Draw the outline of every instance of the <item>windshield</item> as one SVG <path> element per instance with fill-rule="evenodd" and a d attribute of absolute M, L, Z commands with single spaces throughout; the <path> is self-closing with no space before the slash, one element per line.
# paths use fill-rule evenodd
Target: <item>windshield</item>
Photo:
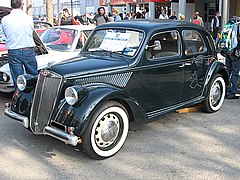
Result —
<path fill-rule="evenodd" d="M 110 29 L 106 30 L 99 30 L 95 31 L 95 32 L 87 46 L 84 50 L 85 51 L 106 51 L 113 52 L 121 54 L 128 56 L 134 56 L 143 40 L 143 33 L 141 32 L 136 31 L 132 30 L 114 29 Z"/>
<path fill-rule="evenodd" d="M 77 34 L 77 30 L 70 29 L 64 28 L 50 28 L 52 29 L 47 29 L 46 31 L 41 38 L 42 38 L 43 43 L 45 43 L 47 47 L 53 50 L 60 51 L 70 51 L 72 47 L 75 37 L 76 39 Z"/>

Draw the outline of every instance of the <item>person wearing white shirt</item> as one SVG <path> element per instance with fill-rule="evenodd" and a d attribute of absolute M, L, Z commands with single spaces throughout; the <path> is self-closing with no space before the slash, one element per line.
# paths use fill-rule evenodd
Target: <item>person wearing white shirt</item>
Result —
<path fill-rule="evenodd" d="M 160 15 L 159 18 L 160 19 L 169 19 L 167 13 L 166 15 L 165 10 L 162 10 Z"/>
<path fill-rule="evenodd" d="M 11 5 L 12 9 L 9 15 L 2 18 L 2 28 L 5 34 L 6 38 L 6 46 L 8 50 L 8 59 L 9 65 L 15 88 L 17 87 L 16 82 L 18 76 L 24 74 L 24 68 L 27 74 L 38 75 L 37 67 L 37 63 L 34 50 L 35 44 L 33 37 L 34 25 L 32 17 L 23 12 L 23 4 L 22 0 L 11 0 Z"/>

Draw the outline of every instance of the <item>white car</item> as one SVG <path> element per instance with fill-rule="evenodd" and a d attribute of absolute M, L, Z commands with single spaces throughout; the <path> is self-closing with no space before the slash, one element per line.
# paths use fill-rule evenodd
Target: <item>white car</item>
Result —
<path fill-rule="evenodd" d="M 58 26 L 52 27 L 46 30 L 41 36 L 40 39 L 35 32 L 34 38 L 36 45 L 35 51 L 36 53 L 36 57 L 38 65 L 38 70 L 45 68 L 50 65 L 60 62 L 64 60 L 69 59 L 78 55 L 83 45 L 90 34 L 95 27 L 91 25 L 90 26 L 84 25 L 71 25 L 67 26 Z M 2 61 L 2 66 L 0 69 L 0 92 L 12 92 L 15 90 L 8 63 L 4 61 L 7 57 L 1 57 Z"/>

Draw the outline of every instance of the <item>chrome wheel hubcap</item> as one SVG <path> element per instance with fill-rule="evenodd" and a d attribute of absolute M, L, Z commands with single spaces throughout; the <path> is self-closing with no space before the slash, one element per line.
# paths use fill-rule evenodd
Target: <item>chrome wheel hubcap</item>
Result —
<path fill-rule="evenodd" d="M 210 98 L 211 96 L 211 104 L 213 105 L 218 104 L 219 99 L 220 101 L 221 95 L 221 88 L 219 83 L 215 82 L 213 86 L 212 85 L 211 93 Z"/>
<path fill-rule="evenodd" d="M 113 113 L 109 113 L 104 116 L 101 119 L 98 124 L 96 128 L 95 135 L 95 140 L 98 147 L 104 148 L 109 146 L 113 144 L 117 137 L 119 133 L 120 126 L 119 122 L 119 118 L 114 114 Z"/>

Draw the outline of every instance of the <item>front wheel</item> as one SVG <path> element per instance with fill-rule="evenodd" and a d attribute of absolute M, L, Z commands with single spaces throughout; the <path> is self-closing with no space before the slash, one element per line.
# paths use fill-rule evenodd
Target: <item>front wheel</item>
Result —
<path fill-rule="evenodd" d="M 86 153 L 90 156 L 96 159 L 102 159 L 110 157 L 117 153 L 123 145 L 127 137 L 129 128 L 129 118 L 128 113 L 124 106 L 117 102 L 113 101 L 109 101 L 99 107 L 94 113 L 89 120 L 88 126 L 86 131 L 82 137 L 82 142 L 83 140 L 82 146 Z"/>
<path fill-rule="evenodd" d="M 202 103 L 204 111 L 212 113 L 218 111 L 221 107 L 224 101 L 225 93 L 225 82 L 223 78 L 220 74 L 216 74 L 212 80 L 211 79 L 210 85 L 208 89 L 206 100 Z"/>

